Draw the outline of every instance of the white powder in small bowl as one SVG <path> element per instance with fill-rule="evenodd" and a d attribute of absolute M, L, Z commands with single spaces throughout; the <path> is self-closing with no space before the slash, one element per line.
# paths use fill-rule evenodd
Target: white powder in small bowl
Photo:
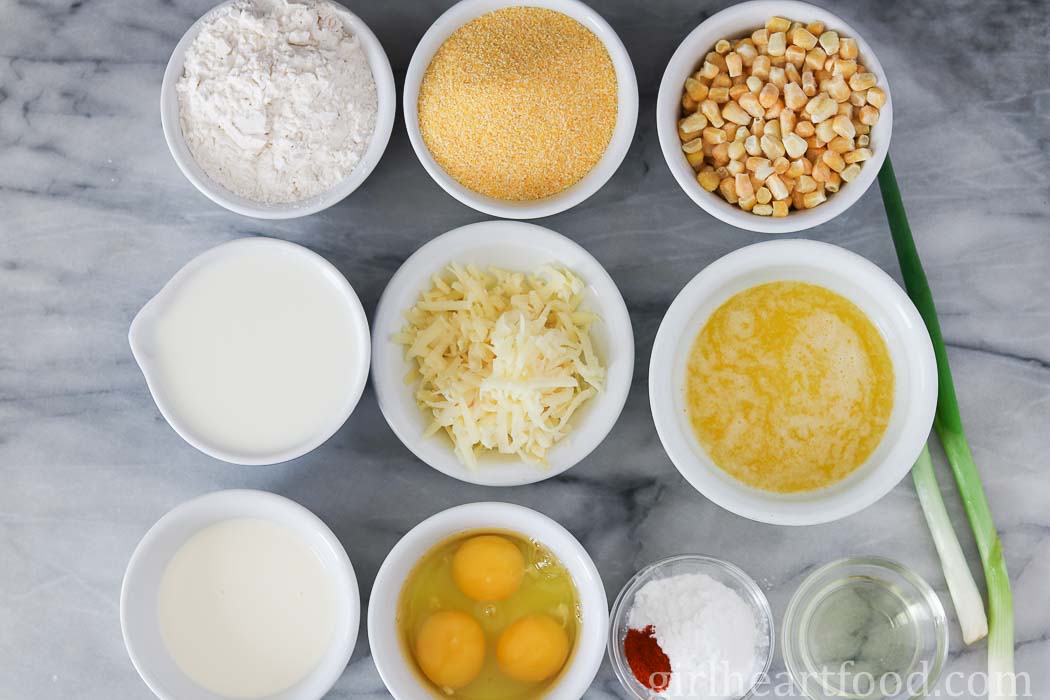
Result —
<path fill-rule="evenodd" d="M 659 694 L 664 697 L 709 700 L 738 697 L 751 688 L 761 670 L 760 658 L 764 653 L 765 638 L 760 635 L 759 622 L 751 606 L 740 594 L 706 574 L 684 574 L 648 581 L 635 594 L 628 616 L 628 627 L 640 630 L 652 626 L 655 639 L 670 661 L 671 671 L 668 687 Z"/>
<path fill-rule="evenodd" d="M 359 41 L 344 24 L 336 7 L 323 0 L 240 0 L 209 17 L 185 54 L 183 74 L 176 85 L 182 131 L 193 157 L 209 177 L 237 195 L 266 204 L 300 202 L 327 191 L 351 173 L 365 152 L 375 127 L 378 106 L 375 81 Z"/>

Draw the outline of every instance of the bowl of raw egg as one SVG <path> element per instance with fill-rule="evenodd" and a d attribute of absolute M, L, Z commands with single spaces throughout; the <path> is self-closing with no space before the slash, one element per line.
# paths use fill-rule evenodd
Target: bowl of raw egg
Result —
<path fill-rule="evenodd" d="M 368 610 L 369 642 L 375 664 L 388 690 L 398 700 L 425 700 L 450 697 L 465 700 L 529 700 L 542 697 L 552 700 L 577 700 L 589 686 L 602 662 L 609 621 L 607 597 L 598 571 L 582 545 L 560 524 L 533 510 L 512 504 L 489 502 L 459 506 L 434 515 L 408 532 L 390 552 L 377 574 Z"/>

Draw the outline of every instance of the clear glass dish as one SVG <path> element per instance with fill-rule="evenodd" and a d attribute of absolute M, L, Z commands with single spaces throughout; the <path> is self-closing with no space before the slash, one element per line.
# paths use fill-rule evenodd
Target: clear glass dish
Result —
<path fill-rule="evenodd" d="M 878 557 L 858 557 L 834 561 L 815 570 L 803 582 L 790 601 L 782 624 L 782 648 L 785 664 L 797 687 L 811 700 L 897 700 L 926 697 L 942 671 L 948 648 L 948 629 L 945 611 L 933 589 L 919 576 L 897 562 Z"/>
<path fill-rule="evenodd" d="M 752 609 L 759 630 L 756 648 L 756 683 L 737 700 L 749 699 L 767 674 L 773 657 L 775 636 L 772 612 L 764 593 L 754 580 L 738 567 L 728 562 L 707 556 L 688 554 L 663 559 L 644 567 L 627 582 L 612 606 L 608 655 L 616 676 L 630 697 L 640 700 L 667 697 L 649 689 L 636 679 L 625 657 L 624 642 L 628 629 L 628 619 L 637 591 L 649 581 L 684 574 L 705 574 L 728 587 L 740 595 Z"/>

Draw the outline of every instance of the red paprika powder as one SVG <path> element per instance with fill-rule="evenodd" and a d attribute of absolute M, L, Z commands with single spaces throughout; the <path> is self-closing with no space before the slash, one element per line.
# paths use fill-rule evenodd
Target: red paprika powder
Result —
<path fill-rule="evenodd" d="M 651 625 L 642 630 L 628 629 L 624 642 L 624 650 L 625 656 L 635 678 L 647 688 L 654 691 L 659 692 L 667 689 L 670 680 L 671 668 L 669 659 L 659 645 L 654 635 L 654 629 Z"/>

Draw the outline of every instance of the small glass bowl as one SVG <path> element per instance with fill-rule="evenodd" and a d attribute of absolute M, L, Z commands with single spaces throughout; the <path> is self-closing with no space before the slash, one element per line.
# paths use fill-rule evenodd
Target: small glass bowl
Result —
<path fill-rule="evenodd" d="M 706 574 L 739 594 L 751 607 L 759 630 L 756 651 L 756 683 L 737 700 L 750 698 L 761 681 L 766 677 L 773 657 L 775 636 L 772 612 L 764 593 L 754 580 L 738 567 L 728 562 L 704 555 L 687 554 L 670 557 L 650 564 L 634 575 L 621 590 L 612 607 L 608 655 L 617 678 L 630 696 L 639 700 L 666 697 L 646 687 L 635 678 L 625 657 L 624 642 L 628 629 L 628 618 L 637 592 L 649 581 L 685 574 Z"/>
<path fill-rule="evenodd" d="M 789 602 L 782 624 L 782 652 L 786 666 L 796 686 L 811 700 L 839 700 L 846 697 L 867 700 L 901 700 L 925 697 L 938 680 L 948 653 L 948 627 L 945 611 L 933 589 L 921 577 L 895 561 L 879 557 L 855 557 L 834 561 L 815 570 L 804 580 Z M 848 622 L 876 620 L 861 631 Z"/>

